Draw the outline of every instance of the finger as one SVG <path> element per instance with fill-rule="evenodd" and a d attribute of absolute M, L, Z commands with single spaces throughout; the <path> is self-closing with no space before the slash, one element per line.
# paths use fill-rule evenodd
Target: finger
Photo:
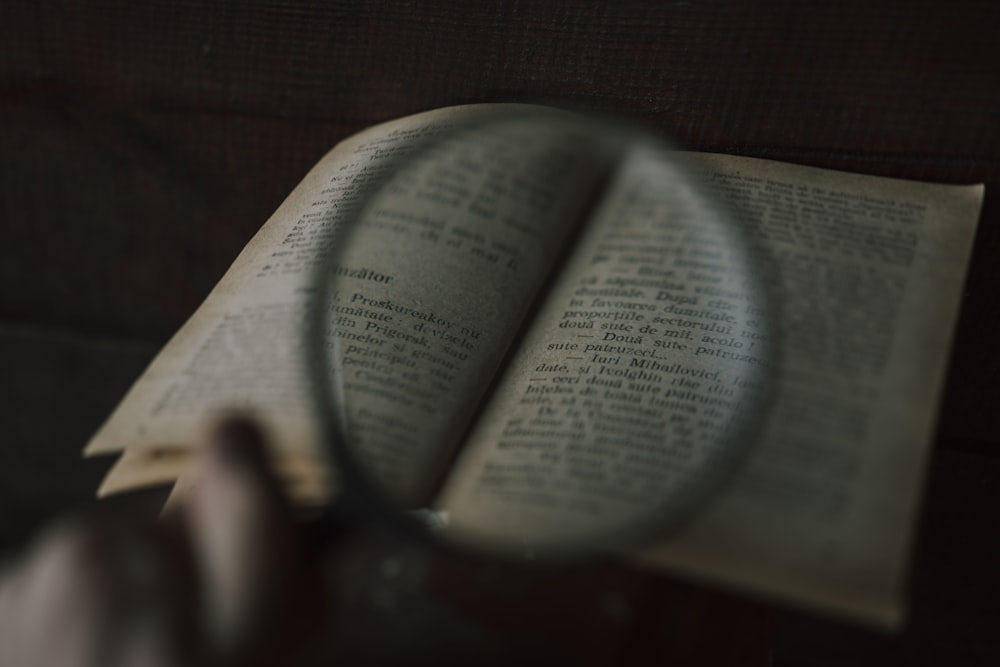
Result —
<path fill-rule="evenodd" d="M 26 559 L 10 582 L 9 601 L 14 612 L 8 621 L 12 624 L 5 648 L 9 653 L 10 664 L 73 665 L 96 664 L 102 647 L 111 643 L 103 637 L 113 626 L 107 619 L 119 605 L 120 590 L 116 589 L 108 565 L 107 546 L 103 537 L 90 527 L 78 522 L 67 522 L 50 531 Z"/>
<path fill-rule="evenodd" d="M 20 567 L 9 574 L 0 587 L 0 625 L 4 633 L 0 640 L 0 665 L 49 665 L 74 666 L 123 664 L 123 649 L 148 655 L 151 665 L 190 664 L 192 644 L 180 640 L 191 635 L 179 632 L 178 620 L 190 618 L 190 605 L 184 605 L 177 593 L 185 590 L 151 533 L 115 530 L 112 525 L 71 520 L 54 529 L 33 549 Z"/>
<path fill-rule="evenodd" d="M 267 627 L 269 612 L 283 607 L 282 597 L 288 594 L 286 583 L 300 547 L 279 482 L 270 469 L 263 439 L 259 431 L 248 422 L 232 420 L 220 424 L 213 432 L 200 457 L 195 483 L 185 507 L 191 524 L 193 548 L 202 577 L 206 627 L 210 640 L 221 654 L 228 656 L 247 649 L 272 630 Z"/>

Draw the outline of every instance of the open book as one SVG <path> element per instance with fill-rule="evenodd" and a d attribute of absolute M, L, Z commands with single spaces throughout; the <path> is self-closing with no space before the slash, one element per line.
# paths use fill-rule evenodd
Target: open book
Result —
<path fill-rule="evenodd" d="M 935 415 L 983 188 L 916 183 L 722 155 L 688 154 L 689 165 L 714 184 L 773 263 L 772 289 L 780 297 L 780 317 L 763 328 L 741 288 L 719 280 L 729 259 L 693 240 L 620 226 L 684 195 L 667 187 L 627 191 L 614 173 L 594 201 L 596 174 L 568 141 L 554 141 L 528 166 L 507 160 L 501 137 L 482 150 L 467 150 L 432 177 L 415 179 L 365 219 L 358 251 L 340 260 L 335 311 L 350 418 L 372 463 L 403 499 L 447 510 L 451 521 L 472 525 L 532 515 L 532 505 L 558 505 L 565 492 L 587 510 L 633 495 L 610 487 L 601 452 L 642 439 L 643 428 L 676 416 L 682 430 L 711 430 L 731 388 L 751 380 L 756 342 L 781 341 L 768 363 L 777 379 L 758 443 L 731 485 L 679 531 L 628 556 L 638 564 L 694 576 L 888 627 L 902 622 L 906 562 Z M 390 160 L 415 141 L 497 107 L 476 105 L 436 110 L 376 126 L 343 141 L 317 164 L 248 244 L 206 300 L 151 364 L 86 448 L 86 455 L 121 454 L 98 492 L 107 494 L 183 479 L 191 446 L 210 414 L 238 409 L 252 410 L 268 429 L 292 495 L 305 501 L 327 497 L 332 477 L 323 466 L 301 363 L 301 329 L 317 257 L 330 248 L 331 234 Z M 662 271 L 634 258 L 650 251 L 689 259 Z M 543 466 L 561 469 L 562 481 L 540 494 L 532 475 Z M 451 472 L 429 499 L 425 471 L 446 464 Z M 492 299 L 462 299 L 467 283 L 490 286 Z M 419 397 L 399 386 L 406 373 L 424 378 Z M 476 211 L 474 228 L 448 218 L 456 210 Z M 621 165 L 656 177 L 639 156 Z M 527 210 L 538 224 L 519 225 Z"/>

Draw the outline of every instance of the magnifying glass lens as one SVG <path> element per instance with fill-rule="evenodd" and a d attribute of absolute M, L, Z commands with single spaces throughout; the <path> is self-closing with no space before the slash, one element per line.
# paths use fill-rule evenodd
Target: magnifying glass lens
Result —
<path fill-rule="evenodd" d="M 391 514 L 425 506 L 440 512 L 442 539 L 506 554 L 563 555 L 610 548 L 660 536 L 693 516 L 717 494 L 752 444 L 770 378 L 768 316 L 771 305 L 760 270 L 761 260 L 737 220 L 712 196 L 680 154 L 636 129 L 554 110 L 534 109 L 489 114 L 424 130 L 398 142 L 376 167 L 383 175 L 360 194 L 354 214 L 345 217 L 317 275 L 308 344 L 318 410 L 331 455 L 348 491 Z"/>

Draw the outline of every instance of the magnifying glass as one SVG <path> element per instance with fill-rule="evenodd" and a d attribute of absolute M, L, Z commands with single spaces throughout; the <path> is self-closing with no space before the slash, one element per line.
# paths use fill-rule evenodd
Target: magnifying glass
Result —
<path fill-rule="evenodd" d="M 518 558 L 572 558 L 626 548 L 671 534 L 712 504 L 754 446 L 773 385 L 775 333 L 769 327 L 776 305 L 768 284 L 765 258 L 740 220 L 709 190 L 697 167 L 654 135 L 633 126 L 546 107 L 490 107 L 396 137 L 380 151 L 347 201 L 314 276 L 304 344 L 317 424 L 340 490 L 338 502 L 387 527 L 465 549 Z"/>

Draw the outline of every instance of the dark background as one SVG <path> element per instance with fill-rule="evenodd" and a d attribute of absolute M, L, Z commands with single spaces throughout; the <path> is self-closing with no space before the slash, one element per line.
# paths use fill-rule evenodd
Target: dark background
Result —
<path fill-rule="evenodd" d="M 912 617 L 900 635 L 890 638 L 792 610 L 779 610 L 772 644 L 775 665 L 1000 665 L 1000 525 L 1000 427 L 996 385 L 1000 380 L 1000 326 L 997 302 L 1000 213 L 1000 4 L 993 2 L 679 2 L 671 3 L 425 2 L 103 1 L 95 2 L 3 2 L 0 9 L 0 549 L 17 548 L 51 516 L 88 502 L 108 461 L 80 461 L 77 453 L 149 359 L 196 307 L 244 244 L 315 161 L 340 138 L 376 122 L 443 105 L 484 101 L 546 102 L 616 112 L 650 123 L 691 149 L 734 153 L 881 175 L 955 183 L 985 182 L 987 195 L 973 254 L 934 446 L 911 579 Z"/>

